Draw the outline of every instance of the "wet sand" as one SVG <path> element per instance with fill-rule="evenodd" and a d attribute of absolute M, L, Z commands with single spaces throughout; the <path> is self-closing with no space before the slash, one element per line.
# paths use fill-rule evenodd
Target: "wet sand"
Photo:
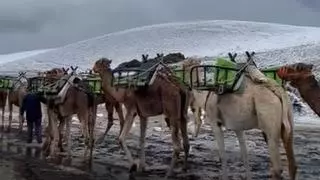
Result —
<path fill-rule="evenodd" d="M 78 180 L 87 179 L 109 179 L 116 180 L 129 179 L 129 164 L 124 153 L 120 148 L 117 139 L 119 131 L 119 121 L 117 120 L 102 144 L 95 147 L 93 164 L 90 169 L 83 161 L 83 156 L 84 146 L 83 141 L 80 137 L 80 126 L 77 119 L 73 119 L 72 132 L 72 153 L 73 157 L 70 163 L 63 159 L 62 162 L 46 162 L 41 156 L 40 146 L 36 143 L 30 145 L 26 145 L 25 140 L 25 134 L 18 136 L 13 132 L 9 134 L 1 132 L 0 151 L 0 177 L 7 177 L 4 179 L 49 179 L 74 179 Z M 193 130 L 193 115 L 190 116 L 189 133 L 191 147 L 189 159 L 189 167 L 187 172 L 183 172 L 180 163 L 176 169 L 174 179 L 191 179 L 196 180 L 219 179 L 220 163 L 218 157 L 218 149 L 212 132 L 207 124 L 203 124 L 199 136 L 193 139 L 191 133 Z M 153 179 L 164 179 L 167 166 L 171 159 L 172 148 L 170 132 L 166 126 L 162 116 L 149 118 L 146 142 L 146 160 L 147 168 L 145 173 L 134 175 L 134 179 L 140 180 Z M 294 147 L 298 168 L 298 180 L 315 180 L 320 179 L 320 123 L 317 125 L 310 125 L 303 123 L 296 123 L 294 135 Z M 246 131 L 246 136 L 250 165 L 253 176 L 253 179 L 261 180 L 270 178 L 268 169 L 270 162 L 266 143 L 265 143 L 259 130 Z M 245 179 L 245 171 L 240 154 L 239 144 L 234 133 L 230 131 L 225 131 L 225 138 L 228 161 L 229 180 Z M 128 146 L 134 157 L 137 157 L 139 146 L 139 120 L 136 118 L 135 124 L 129 134 L 127 141 Z M 107 122 L 104 107 L 99 107 L 98 117 L 96 127 L 95 135 L 100 136 L 106 128 Z M 283 174 L 284 179 L 288 179 L 287 162 L 282 146 L 281 148 L 281 157 L 284 170 Z M 17 120 L 13 126 L 17 128 Z"/>

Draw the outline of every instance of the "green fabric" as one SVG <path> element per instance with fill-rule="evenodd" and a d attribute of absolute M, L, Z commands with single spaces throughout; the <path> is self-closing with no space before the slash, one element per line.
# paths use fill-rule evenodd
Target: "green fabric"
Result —
<path fill-rule="evenodd" d="M 86 81 L 87 81 L 90 87 L 92 92 L 96 94 L 101 94 L 102 92 L 102 82 L 100 77 L 90 77 L 85 80 Z"/>
<path fill-rule="evenodd" d="M 13 80 L 12 78 L 4 77 L 0 77 L 0 89 L 4 90 L 5 89 L 9 89 L 13 88 Z"/>
<path fill-rule="evenodd" d="M 182 65 L 171 65 L 169 66 L 174 73 L 174 74 L 178 79 L 181 83 L 185 83 L 189 84 L 190 79 L 189 76 L 190 78 L 190 73 L 183 70 L 183 69 Z"/>
<path fill-rule="evenodd" d="M 281 85 L 282 83 L 282 79 L 276 74 L 278 73 L 276 73 L 279 68 L 280 67 L 268 67 L 270 68 L 265 68 L 261 70 L 264 74 L 266 76 L 271 79 L 275 80 L 277 83 Z"/>
<path fill-rule="evenodd" d="M 234 83 L 237 71 L 236 68 L 237 68 L 237 64 L 229 60 L 227 60 L 223 58 L 217 58 L 214 65 L 220 68 L 215 68 L 215 73 L 218 77 L 217 78 L 217 82 L 214 82 L 218 85 L 222 84 L 228 86 L 226 87 L 231 87 L 233 84 Z M 230 69 L 223 69 L 225 68 L 232 68 Z M 230 70 L 233 69 L 235 70 Z"/>

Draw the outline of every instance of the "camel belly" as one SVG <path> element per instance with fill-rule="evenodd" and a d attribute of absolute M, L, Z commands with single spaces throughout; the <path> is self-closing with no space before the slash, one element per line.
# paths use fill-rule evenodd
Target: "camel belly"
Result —
<path fill-rule="evenodd" d="M 223 102 L 223 100 L 219 103 L 218 108 L 219 119 L 223 122 L 220 122 L 228 129 L 234 130 L 238 129 L 245 130 L 253 129 L 258 127 L 258 122 L 254 107 L 252 103 L 253 102 L 246 102 L 248 103 L 233 101 L 232 103 L 228 101 L 229 100 Z"/>
<path fill-rule="evenodd" d="M 221 112 L 224 113 L 221 118 L 223 126 L 224 126 L 228 129 L 233 130 L 248 130 L 259 127 L 258 126 L 258 123 L 257 118 L 255 115 L 251 115 L 239 113 L 240 114 L 234 113 L 235 114 L 230 114 L 230 110 L 229 112 Z"/>

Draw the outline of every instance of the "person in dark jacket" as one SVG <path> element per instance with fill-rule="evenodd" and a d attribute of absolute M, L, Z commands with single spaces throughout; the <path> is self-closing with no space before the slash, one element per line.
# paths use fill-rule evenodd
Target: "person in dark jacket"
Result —
<path fill-rule="evenodd" d="M 33 138 L 33 129 L 35 126 L 35 132 L 37 140 L 38 143 L 42 143 L 42 131 L 41 133 L 42 128 L 41 124 L 42 120 L 42 116 L 41 103 L 40 99 L 37 95 L 32 93 L 28 93 L 24 98 L 22 104 L 22 105 L 20 108 L 20 114 L 22 117 L 25 111 L 26 113 L 26 117 L 28 129 L 28 138 L 27 142 L 30 143 L 32 142 Z"/>

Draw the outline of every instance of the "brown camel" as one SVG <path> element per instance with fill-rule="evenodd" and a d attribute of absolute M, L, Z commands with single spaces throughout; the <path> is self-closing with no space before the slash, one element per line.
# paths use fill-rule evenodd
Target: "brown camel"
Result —
<path fill-rule="evenodd" d="M 106 109 L 108 113 L 108 124 L 106 129 L 103 135 L 98 138 L 96 142 L 98 144 L 102 143 L 104 141 L 105 137 L 111 128 L 113 124 L 113 106 L 117 112 L 120 122 L 120 134 L 123 128 L 124 120 L 122 108 L 122 105 L 124 101 L 127 92 L 126 89 L 120 88 L 115 88 L 111 86 L 108 85 L 109 91 L 107 91 L 103 88 L 107 86 L 106 85 L 103 80 L 102 84 L 102 88 L 104 93 L 104 98 L 106 102 Z M 157 58 L 151 59 L 154 61 L 158 60 L 160 58 L 165 58 L 167 62 L 175 62 L 180 61 L 185 58 L 182 54 L 178 53 L 174 54 L 170 54 L 165 57 L 162 56 L 164 55 L 158 53 Z M 142 63 L 135 59 L 133 61 L 121 63 L 117 68 L 119 69 L 122 68 L 130 68 L 140 66 L 141 64 Z M 148 55 L 142 55 L 142 62 L 151 61 L 149 60 L 148 59 Z M 168 127 L 170 127 L 170 123 L 168 118 L 165 118 L 165 121 Z M 172 60 L 167 60 L 170 59 Z"/>
<path fill-rule="evenodd" d="M 12 117 L 13 105 L 20 107 L 22 103 L 23 97 L 24 97 L 26 93 L 27 83 L 27 79 L 25 75 L 27 73 L 23 72 L 19 72 L 19 76 L 15 78 L 10 78 L 13 80 L 13 84 L 12 89 L 4 90 L 2 90 L 0 95 L 1 95 L 0 103 L 1 103 L 0 107 L 2 107 L 2 126 L 4 129 L 4 117 L 5 107 L 8 100 L 9 112 L 9 123 L 7 129 L 8 133 L 9 132 L 11 131 Z M 23 117 L 19 115 L 19 133 L 21 133 L 23 128 L 24 119 Z"/>
<path fill-rule="evenodd" d="M 239 142 L 242 156 L 246 170 L 247 178 L 250 179 L 250 172 L 244 135 L 244 131 L 257 128 L 262 130 L 267 136 L 269 150 L 272 167 L 271 171 L 273 179 L 281 179 L 281 161 L 279 149 L 279 139 L 281 138 L 286 151 L 288 161 L 289 173 L 290 179 L 295 180 L 297 166 L 295 161 L 293 147 L 293 118 L 291 106 L 288 106 L 289 102 L 288 96 L 283 88 L 273 80 L 266 77 L 256 66 L 252 59 L 250 54 L 247 51 L 248 61 L 239 71 L 239 73 L 245 82 L 243 93 L 238 94 L 234 93 L 226 93 L 222 94 L 210 93 L 206 102 L 207 117 L 211 124 L 213 132 L 216 138 L 222 163 L 222 171 L 223 179 L 227 179 L 227 175 L 226 171 L 227 165 L 226 155 L 222 127 L 223 126 L 236 132 Z"/>
<path fill-rule="evenodd" d="M 188 89 L 175 79 L 173 73 L 164 66 L 161 69 L 159 64 L 156 70 L 152 85 L 150 85 L 146 88 L 137 90 L 129 89 L 115 88 L 111 86 L 111 83 L 113 76 L 110 66 L 112 60 L 105 58 L 101 58 L 94 63 L 93 71 L 100 75 L 103 83 L 103 91 L 109 94 L 119 102 L 123 102 L 127 110 L 123 130 L 120 135 L 119 140 L 131 165 L 130 172 L 138 170 L 139 172 L 145 168 L 145 149 L 144 151 L 147 122 L 148 117 L 164 114 L 170 121 L 172 132 L 172 138 L 174 150 L 170 167 L 167 172 L 167 175 L 171 175 L 175 166 L 180 151 L 181 143 L 179 136 L 179 128 L 183 138 L 183 145 L 185 154 L 184 165 L 186 169 L 189 150 L 189 142 L 187 134 L 187 120 L 188 98 Z M 137 114 L 140 118 L 140 141 L 139 164 L 135 163 L 129 150 L 125 142 L 125 140 L 132 126 L 134 118 Z"/>
<path fill-rule="evenodd" d="M 96 111 L 95 99 L 93 95 L 90 91 L 88 85 L 84 83 L 79 79 L 72 75 L 68 75 L 63 71 L 59 70 L 56 68 L 51 71 L 45 73 L 47 77 L 48 81 L 45 81 L 51 83 L 60 79 L 64 78 L 67 82 L 63 86 L 62 90 L 66 91 L 65 97 L 62 101 L 58 101 L 54 98 L 43 98 L 47 105 L 48 113 L 48 118 L 49 122 L 45 132 L 46 136 L 46 140 L 43 146 L 44 152 L 45 150 L 45 155 L 53 157 L 58 151 L 59 145 L 61 149 L 62 137 L 62 131 L 65 125 L 67 126 L 66 137 L 66 141 L 68 142 L 67 153 L 70 158 L 71 151 L 70 144 L 70 128 L 71 118 L 73 114 L 77 114 L 79 119 L 82 123 L 82 126 L 86 126 L 87 128 L 86 132 L 84 133 L 85 137 L 85 142 L 87 146 L 85 153 L 85 157 L 90 148 L 90 160 L 92 156 L 94 134 L 93 133 L 95 121 Z M 65 88 L 67 84 L 70 87 Z M 60 123 L 58 128 L 58 122 Z"/>
<path fill-rule="evenodd" d="M 320 96 L 320 89 L 319 85 L 312 72 L 313 66 L 312 64 L 298 63 L 282 66 L 277 73 L 280 78 L 286 81 L 289 81 L 291 86 L 298 89 L 299 92 L 302 98 L 319 117 L 320 115 L 320 100 L 319 102 Z"/>

